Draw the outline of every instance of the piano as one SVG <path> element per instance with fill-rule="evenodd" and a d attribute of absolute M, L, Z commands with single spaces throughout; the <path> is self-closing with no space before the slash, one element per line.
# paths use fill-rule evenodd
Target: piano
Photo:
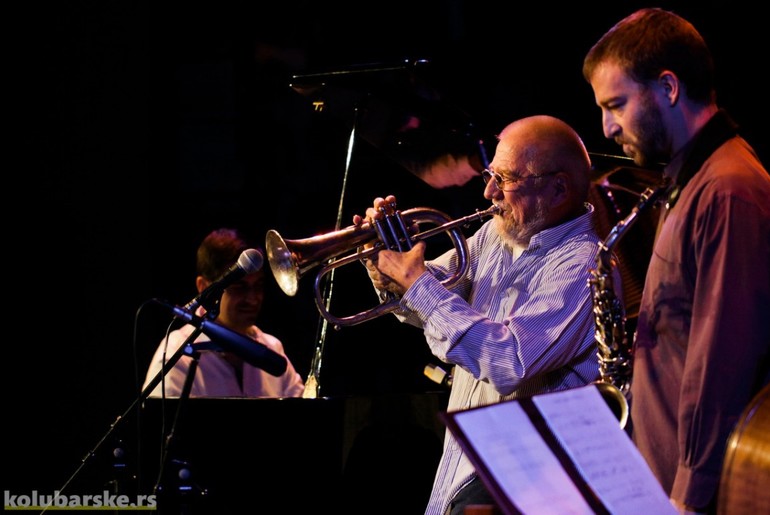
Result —
<path fill-rule="evenodd" d="M 244 399 L 234 398 L 192 398 L 183 401 L 177 420 L 180 399 L 147 399 L 141 413 L 141 433 L 140 490 L 147 494 L 158 490 L 159 513 L 240 513 L 306 513 L 330 510 L 336 513 L 363 513 L 392 512 L 395 501 L 401 513 L 423 514 L 441 452 L 445 429 L 437 414 L 445 409 L 449 391 L 427 393 L 319 398 Z M 176 424 L 166 452 L 161 448 L 175 420 Z"/>

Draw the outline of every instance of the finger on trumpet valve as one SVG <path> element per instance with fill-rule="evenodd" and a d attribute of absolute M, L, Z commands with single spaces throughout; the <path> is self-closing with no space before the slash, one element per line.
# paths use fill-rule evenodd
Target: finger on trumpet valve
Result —
<path fill-rule="evenodd" d="M 397 221 L 399 225 L 400 234 L 402 234 L 404 238 L 406 249 L 412 249 L 413 245 L 410 235 L 400 211 L 396 211 L 395 216 Z"/>
<path fill-rule="evenodd" d="M 374 219 L 372 222 L 374 228 L 377 234 L 379 239 L 386 248 L 391 249 L 393 244 L 389 234 L 387 232 L 385 227 L 385 223 L 380 219 Z"/>
<path fill-rule="evenodd" d="M 392 213 L 385 216 L 385 220 L 387 225 L 389 241 L 388 248 L 394 250 L 403 251 L 404 249 L 401 242 L 401 234 L 399 234 L 399 230 L 398 226 L 394 223 L 395 214 Z"/>

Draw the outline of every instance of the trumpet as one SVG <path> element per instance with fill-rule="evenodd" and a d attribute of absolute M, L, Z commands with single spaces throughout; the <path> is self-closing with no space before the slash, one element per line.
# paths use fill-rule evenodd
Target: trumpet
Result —
<path fill-rule="evenodd" d="M 395 311 L 398 307 L 398 299 L 392 298 L 370 309 L 350 316 L 340 317 L 332 315 L 326 307 L 321 290 L 322 278 L 337 268 L 368 258 L 385 249 L 405 251 L 416 243 L 438 234 L 447 233 L 457 251 L 458 265 L 453 275 L 441 282 L 447 289 L 456 284 L 468 269 L 468 253 L 467 242 L 460 228 L 500 213 L 500 208 L 494 205 L 485 210 L 454 220 L 439 210 L 423 207 L 408 209 L 402 212 L 395 210 L 390 214 L 385 213 L 384 219 L 350 226 L 336 231 L 303 239 L 285 239 L 275 230 L 267 231 L 265 248 L 273 276 L 284 293 L 290 296 L 297 294 L 299 279 L 312 269 L 323 265 L 315 277 L 315 298 L 318 309 L 322 316 L 337 328 L 355 325 Z M 410 235 L 408 228 L 423 223 L 434 224 L 433 228 Z"/>

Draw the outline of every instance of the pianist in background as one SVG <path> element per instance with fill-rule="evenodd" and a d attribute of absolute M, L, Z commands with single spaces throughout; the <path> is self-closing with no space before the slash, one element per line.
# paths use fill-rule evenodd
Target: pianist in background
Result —
<path fill-rule="evenodd" d="M 201 350 L 190 393 L 190 397 L 300 397 L 305 389 L 303 381 L 288 358 L 285 372 L 277 377 L 247 363 L 232 353 L 219 350 Z M 219 313 L 215 319 L 216 323 L 259 342 L 281 356 L 286 357 L 282 342 L 274 336 L 263 332 L 255 323 L 261 311 L 264 298 L 265 272 L 261 266 L 258 271 L 245 276 L 225 289 L 217 306 Z M 197 272 L 196 285 L 198 292 L 202 292 L 236 263 L 245 250 L 253 248 L 236 229 L 221 228 L 213 231 L 204 238 L 197 251 Z M 172 332 L 160 342 L 149 367 L 143 388 L 147 387 L 163 367 L 163 363 L 176 352 L 196 328 L 188 324 Z M 185 355 L 181 358 L 152 392 L 149 397 L 160 397 L 164 385 L 166 397 L 180 397 L 193 358 Z M 202 317 L 207 313 L 201 305 L 195 314 Z M 205 342 L 209 338 L 201 333 L 195 342 Z"/>

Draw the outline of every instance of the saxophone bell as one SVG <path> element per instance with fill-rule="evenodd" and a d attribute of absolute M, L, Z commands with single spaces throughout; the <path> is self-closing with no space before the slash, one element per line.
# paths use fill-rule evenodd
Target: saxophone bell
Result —
<path fill-rule="evenodd" d="M 628 421 L 630 409 L 628 399 L 621 389 L 610 383 L 603 381 L 598 381 L 594 383 L 599 391 L 602 397 L 606 403 L 618 420 L 620 427 L 624 429 Z"/>

